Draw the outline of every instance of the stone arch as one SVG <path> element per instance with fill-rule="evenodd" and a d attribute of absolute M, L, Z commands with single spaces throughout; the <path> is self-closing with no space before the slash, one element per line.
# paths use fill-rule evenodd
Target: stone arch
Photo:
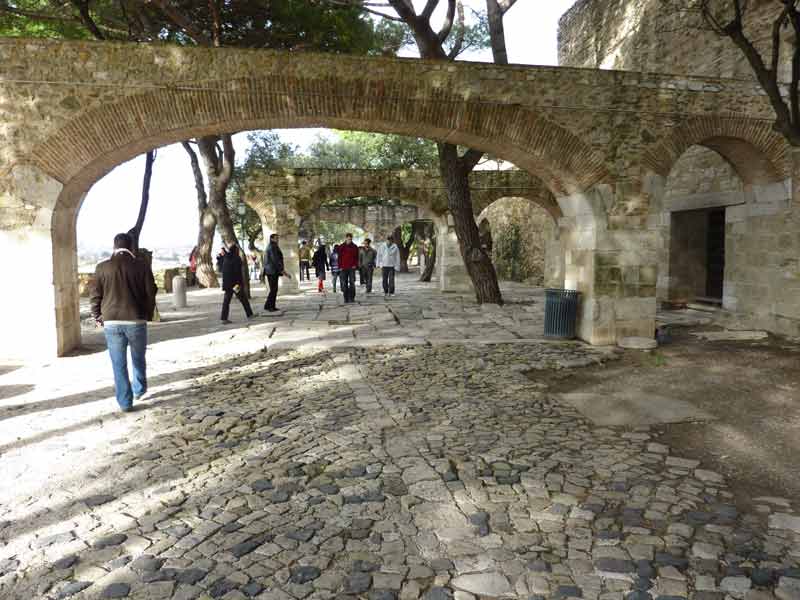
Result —
<path fill-rule="evenodd" d="M 63 196 L 74 199 L 115 166 L 151 148 L 202 135 L 232 131 L 320 126 L 418 136 L 479 148 L 510 161 L 540 177 L 555 194 L 573 193 L 610 178 L 602 159 L 577 136 L 522 106 L 471 101 L 424 83 L 321 79 L 281 76 L 239 79 L 212 87 L 212 83 L 189 84 L 137 94 L 84 112 L 34 147 L 26 160 L 66 186 Z"/>
<path fill-rule="evenodd" d="M 691 119 L 673 130 L 667 138 L 652 145 L 642 156 L 643 165 L 662 177 L 667 177 L 678 160 L 691 146 L 700 145 L 715 151 L 731 164 L 745 184 L 765 184 L 781 181 L 789 177 L 791 172 L 789 146 L 783 137 L 774 131 L 770 122 L 722 116 L 710 116 Z"/>
<path fill-rule="evenodd" d="M 56 333 L 54 346 L 60 355 L 81 344 L 74 256 L 77 250 L 75 227 L 81 201 L 92 184 L 118 165 L 150 149 L 197 136 L 227 132 L 269 128 L 328 127 L 417 136 L 481 149 L 535 174 L 558 199 L 612 181 L 604 159 L 578 136 L 547 118 L 536 108 L 490 100 L 486 101 L 468 91 L 461 95 L 431 79 L 396 78 L 380 81 L 341 76 L 303 77 L 294 66 L 284 75 L 249 76 L 229 81 L 197 80 L 171 85 L 143 83 L 148 91 L 120 97 L 108 92 L 108 102 L 101 104 L 100 96 L 89 99 L 89 106 L 53 132 L 31 140 L 19 156 L 14 169 L 29 169 L 63 186 L 56 198 L 42 200 L 43 215 L 36 223 L 47 220 L 51 240 L 52 280 L 40 283 L 43 290 L 54 289 Z"/>

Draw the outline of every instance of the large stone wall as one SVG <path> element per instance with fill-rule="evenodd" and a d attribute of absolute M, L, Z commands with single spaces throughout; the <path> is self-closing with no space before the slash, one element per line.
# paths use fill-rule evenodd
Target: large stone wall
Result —
<path fill-rule="evenodd" d="M 559 64 L 565 66 L 610 69 L 651 73 L 674 73 L 752 79 L 752 73 L 742 56 L 732 43 L 709 30 L 697 11 L 678 10 L 693 3 L 689 0 L 666 1 L 662 0 L 580 0 L 560 19 L 558 42 Z M 751 0 L 746 14 L 745 31 L 753 37 L 759 49 L 766 52 L 770 40 L 769 31 L 772 20 L 781 4 L 767 0 Z M 784 56 L 782 67 L 788 77 L 790 64 L 788 56 Z M 729 0 L 717 0 L 721 7 L 724 3 L 730 4 Z"/>
<path fill-rule="evenodd" d="M 800 335 L 800 217 L 797 202 L 792 202 L 794 182 L 787 180 L 781 184 L 760 185 L 752 180 L 745 165 L 734 165 L 717 152 L 719 143 L 729 142 L 711 139 L 704 145 L 691 145 L 674 164 L 663 186 L 652 196 L 650 226 L 658 234 L 658 298 L 663 301 L 683 303 L 704 295 L 701 284 L 705 277 L 706 230 L 701 224 L 709 209 L 725 207 L 725 265 L 722 304 L 726 320 L 745 326 L 760 327 L 791 335 Z M 730 41 L 697 28 L 696 18 L 671 12 L 662 0 L 581 0 L 560 19 L 559 55 L 562 65 L 753 79 L 753 74 L 743 57 Z M 769 42 L 769 23 L 778 3 L 751 1 L 745 29 L 761 46 Z"/>

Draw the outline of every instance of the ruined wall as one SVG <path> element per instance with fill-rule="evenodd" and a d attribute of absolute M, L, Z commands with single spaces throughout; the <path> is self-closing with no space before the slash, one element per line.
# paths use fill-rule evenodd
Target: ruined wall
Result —
<path fill-rule="evenodd" d="M 557 226 L 552 216 L 543 209 L 527 199 L 519 198 L 503 198 L 488 206 L 478 218 L 479 222 L 488 221 L 491 233 L 493 261 L 501 279 L 523 281 L 538 286 L 545 285 L 546 280 L 552 280 L 552 274 L 548 274 L 547 263 L 554 258 L 546 256 Z M 510 246 L 519 246 L 515 256 L 509 256 Z"/>
<path fill-rule="evenodd" d="M 760 327 L 790 335 L 800 335 L 800 216 L 795 201 L 793 210 L 791 181 L 765 186 L 749 180 L 719 154 L 705 147 L 692 145 L 675 164 L 663 185 L 651 198 L 649 226 L 658 232 L 659 272 L 657 294 L 658 300 L 685 300 L 689 295 L 703 295 L 687 287 L 686 280 L 700 280 L 697 250 L 705 244 L 704 231 L 681 211 L 726 207 L 725 258 L 723 305 L 728 320 L 744 326 Z M 559 58 L 561 65 L 625 70 L 754 79 L 751 69 L 731 42 L 699 27 L 699 18 L 671 11 L 663 0 L 580 0 L 561 18 L 559 36 Z M 745 23 L 747 32 L 760 44 L 768 43 L 771 18 L 777 3 L 753 0 Z M 781 67 L 788 80 L 787 64 Z"/>
<path fill-rule="evenodd" d="M 559 20 L 559 65 L 567 66 L 661 73 L 689 74 L 731 78 L 752 78 L 752 72 L 733 44 L 710 31 L 697 12 L 680 10 L 679 7 L 692 4 L 691 0 L 675 0 L 669 3 L 662 0 L 580 0 Z M 768 0 L 751 0 L 744 28 L 760 44 L 759 49 L 766 50 L 770 39 L 759 32 L 769 32 L 771 21 L 779 4 Z"/>

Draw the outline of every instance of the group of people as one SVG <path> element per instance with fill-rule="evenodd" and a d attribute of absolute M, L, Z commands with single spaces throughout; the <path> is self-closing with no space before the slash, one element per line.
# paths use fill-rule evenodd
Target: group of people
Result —
<path fill-rule="evenodd" d="M 395 295 L 395 274 L 400 268 L 400 252 L 392 236 L 388 236 L 386 240 L 373 247 L 371 238 L 366 238 L 360 247 L 353 242 L 352 234 L 348 233 L 343 243 L 336 245 L 329 251 L 324 239 L 319 237 L 312 255 L 306 241 L 302 242 L 299 255 L 301 278 L 305 269 L 308 278 L 308 264 L 304 265 L 304 259 L 313 265 L 318 283 L 318 292 L 323 293 L 327 272 L 331 273 L 333 292 L 337 293 L 337 283 L 340 283 L 345 303 L 355 303 L 356 291 L 356 272 L 359 277 L 359 284 L 366 287 L 366 294 L 372 294 L 374 272 L 376 268 L 381 269 L 383 289 L 385 298 Z"/>
<path fill-rule="evenodd" d="M 103 327 L 112 364 L 117 402 L 121 410 L 128 412 L 147 392 L 145 349 L 147 345 L 147 322 L 153 319 L 156 306 L 156 285 L 150 264 L 138 255 L 130 235 L 122 233 L 114 237 L 114 251 L 110 259 L 102 262 L 96 267 L 90 301 L 92 315 L 99 326 Z M 352 234 L 346 234 L 343 244 L 334 245 L 330 253 L 323 238 L 319 238 L 313 254 L 304 241 L 299 254 L 301 263 L 306 262 L 304 275 L 308 278 L 310 263 L 314 266 L 319 292 L 323 292 L 327 271 L 332 274 L 334 293 L 339 280 L 346 303 L 356 302 L 356 271 L 368 294 L 372 293 L 373 274 L 376 268 L 381 268 L 383 289 L 386 298 L 395 294 L 395 274 L 400 268 L 400 250 L 391 235 L 374 249 L 369 238 L 359 247 L 353 242 Z M 220 317 L 223 323 L 229 323 L 230 304 L 234 295 L 241 303 L 248 319 L 255 317 L 245 290 L 245 279 L 249 270 L 243 262 L 247 256 L 234 243 L 218 256 L 217 265 L 222 277 L 223 303 Z M 276 310 L 279 277 L 288 276 L 277 234 L 272 234 L 263 256 L 262 273 L 270 289 L 263 309 L 272 312 Z M 134 380 L 129 379 L 127 354 L 130 346 Z M 194 263 L 196 269 L 196 251 L 192 252 Z"/>

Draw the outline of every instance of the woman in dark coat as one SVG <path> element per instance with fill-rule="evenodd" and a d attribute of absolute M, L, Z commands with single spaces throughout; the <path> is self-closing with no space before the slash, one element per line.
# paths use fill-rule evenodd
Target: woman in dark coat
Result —
<path fill-rule="evenodd" d="M 312 263 L 315 269 L 315 275 L 318 280 L 318 292 L 324 292 L 324 281 L 326 278 L 326 269 L 329 268 L 327 249 L 322 239 L 319 239 L 317 248 L 312 257 Z"/>
<path fill-rule="evenodd" d="M 224 292 L 224 296 L 221 315 L 221 322 L 227 324 L 231 322 L 228 319 L 231 299 L 235 294 L 241 303 L 248 319 L 254 316 L 248 299 L 244 292 L 243 269 L 239 248 L 234 245 L 230 249 L 225 255 L 222 262 L 222 288 Z"/>

